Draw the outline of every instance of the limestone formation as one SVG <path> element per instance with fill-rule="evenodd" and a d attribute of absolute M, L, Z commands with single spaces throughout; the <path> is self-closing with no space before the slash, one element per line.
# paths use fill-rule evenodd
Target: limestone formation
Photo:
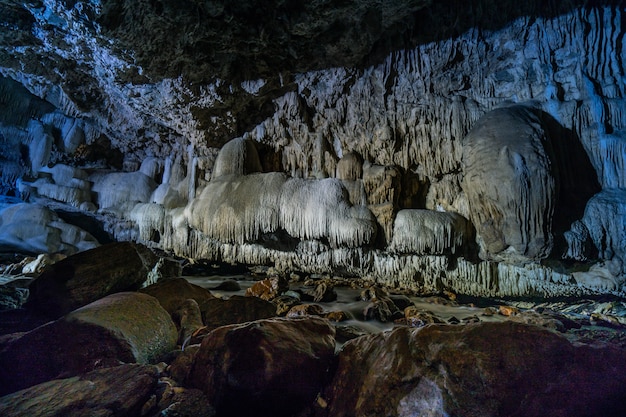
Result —
<path fill-rule="evenodd" d="M 345 189 L 339 181 L 333 179 L 315 180 L 306 180 L 291 178 L 279 173 L 224 177 L 211 181 L 204 189 L 199 197 L 190 203 L 186 210 L 189 225 L 201 231 L 211 238 L 226 243 L 256 242 L 264 234 L 269 234 L 282 230 L 292 237 L 299 239 L 317 239 L 328 240 L 332 246 L 356 247 L 370 242 L 376 234 L 375 220 L 366 207 L 351 206 Z"/>
<path fill-rule="evenodd" d="M 376 224 L 371 213 L 365 206 L 351 206 L 344 189 L 339 181 L 333 179 L 311 180 L 291 179 L 285 183 L 282 190 L 280 204 L 279 220 L 281 225 L 290 235 L 304 239 L 313 239 L 328 240 L 332 247 L 344 246 L 353 247 L 362 246 L 372 241 L 376 233 Z"/>
<path fill-rule="evenodd" d="M 626 240 L 624 240 L 624 234 L 626 230 L 626 192 L 622 189 L 607 189 L 589 199 L 582 221 L 589 232 L 590 238 L 596 248 L 600 253 L 600 258 L 621 264 L 615 272 L 619 275 L 626 272 Z"/>
<path fill-rule="evenodd" d="M 450 253 L 454 254 L 467 249 L 471 244 L 473 236 L 472 229 L 465 218 L 455 213 L 441 212 L 429 210 L 406 209 L 398 212 L 394 224 L 394 231 L 390 249 L 399 253 L 407 253 L 440 255 Z"/>
<path fill-rule="evenodd" d="M 213 173 L 213 178 L 218 178 L 227 175 L 244 175 L 262 171 L 261 165 L 258 154 L 254 145 L 250 140 L 246 140 L 242 138 L 238 138 L 229 142 L 223 146 L 215 162 L 215 167 Z"/>
<path fill-rule="evenodd" d="M 92 213 L 116 240 L 136 240 L 183 257 L 216 261 L 274 265 L 278 270 L 354 275 L 430 293 L 448 289 L 477 295 L 533 296 L 623 294 L 624 269 L 620 246 L 624 233 L 610 213 L 619 213 L 625 177 L 624 139 L 626 128 L 624 68 L 624 10 L 613 2 L 503 2 L 496 10 L 490 2 L 479 0 L 476 5 L 398 0 L 383 3 L 366 0 L 293 6 L 280 1 L 259 9 L 248 3 L 175 5 L 169 0 L 141 6 L 126 0 L 87 3 L 46 0 L 38 8 L 0 1 L 0 63 L 0 192 L 54 204 L 64 203 Z M 455 212 L 472 222 L 483 262 L 455 253 L 453 257 L 396 251 L 392 247 L 395 216 L 402 209 Z M 618 200 L 597 211 L 598 195 L 616 195 Z M 482 135 L 496 118 L 498 134 Z M 577 221 L 589 231 L 589 243 L 580 245 L 585 236 Z M 71 166 L 75 176 L 60 175 Z M 498 144 L 482 142 L 491 136 Z M 51 247 L 37 244 L 36 251 Z"/>
<path fill-rule="evenodd" d="M 34 254 L 47 253 L 62 253 L 68 255 L 81 251 L 95 248 L 100 245 L 93 236 L 84 230 L 74 225 L 66 223 L 53 211 L 41 205 L 21 203 L 8 206 L 0 209 L 0 247 L 4 251 L 11 251 Z"/>
<path fill-rule="evenodd" d="M 547 134 L 540 120 L 531 108 L 520 106 L 513 106 L 494 110 L 482 117 L 463 140 L 464 179 L 462 187 L 468 198 L 471 219 L 476 228 L 481 258 L 491 260 L 538 260 L 547 257 L 551 252 L 553 243 L 552 226 L 557 186 L 552 171 L 552 164 L 546 149 L 549 145 Z"/>
<path fill-rule="evenodd" d="M 190 226 L 201 231 L 209 237 L 225 243 L 243 243 L 257 240 L 261 234 L 275 232 L 279 226 L 279 205 L 282 187 L 287 180 L 284 174 L 278 173 L 254 174 L 245 176 L 225 177 L 211 181 L 204 189 L 200 195 L 189 204 L 185 210 L 187 221 Z"/>
<path fill-rule="evenodd" d="M 129 203 L 148 203 L 156 185 L 152 178 L 139 171 L 128 173 L 117 172 L 105 173 L 94 173 L 88 178 L 93 183 L 92 190 L 95 196 L 95 202 L 100 209 L 117 208 Z"/>

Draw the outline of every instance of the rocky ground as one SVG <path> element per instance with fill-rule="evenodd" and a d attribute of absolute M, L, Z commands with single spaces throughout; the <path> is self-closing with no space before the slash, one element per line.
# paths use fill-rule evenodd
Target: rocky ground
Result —
<path fill-rule="evenodd" d="M 385 288 L 367 280 L 298 274 L 283 277 L 266 267 L 224 269 L 215 265 L 187 265 L 159 256 L 140 244 L 114 243 L 64 258 L 3 256 L 0 292 L 0 416 L 413 416 L 417 415 L 440 416 L 623 416 L 626 412 L 626 303 L 620 299 L 572 300 L 517 300 L 467 299 L 449 292 L 418 297 L 409 291 Z"/>

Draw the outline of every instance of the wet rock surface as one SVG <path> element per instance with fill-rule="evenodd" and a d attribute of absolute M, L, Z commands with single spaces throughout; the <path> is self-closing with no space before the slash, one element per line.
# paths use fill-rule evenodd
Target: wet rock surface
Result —
<path fill-rule="evenodd" d="M 58 320 L 45 324 L 19 336 L 5 345 L 0 354 L 0 361 L 2 393 L 5 394 L 49 380 L 57 378 L 78 375 L 100 367 L 109 367 L 122 363 L 152 363 L 176 346 L 177 334 L 175 326 L 167 312 L 163 310 L 156 299 L 145 294 L 124 292 L 108 296 L 72 312 Z"/>
<path fill-rule="evenodd" d="M 339 361 L 334 379 L 321 394 L 326 407 L 318 407 L 315 415 L 326 416 L 432 415 L 501 416 L 586 415 L 592 416 L 621 415 L 626 408 L 623 398 L 624 368 L 626 364 L 626 351 L 611 347 L 602 349 L 586 346 L 575 346 L 561 336 L 535 327 L 509 322 L 464 325 L 434 325 L 415 330 L 399 328 L 387 333 L 361 337 L 346 343 L 339 355 Z"/>
<path fill-rule="evenodd" d="M 277 315 L 277 309 L 275 304 L 258 297 L 234 295 L 227 299 L 216 299 L 207 301 L 201 304 L 201 308 L 206 327 L 210 330 L 226 325 L 235 324 L 239 324 L 255 320 L 269 318 Z"/>
<path fill-rule="evenodd" d="M 193 417 L 220 415 L 294 416 L 387 415 L 408 416 L 420 412 L 483 416 L 520 415 L 577 415 L 576 410 L 589 409 L 589 416 L 617 416 L 624 412 L 623 395 L 626 343 L 626 305 L 620 300 L 564 302 L 536 301 L 474 300 L 472 305 L 450 291 L 427 297 L 416 297 L 411 291 L 386 288 L 364 280 L 299 274 L 280 278 L 282 288 L 267 300 L 244 293 L 259 282 L 275 276 L 275 271 L 256 269 L 254 275 L 163 280 L 152 285 L 161 301 L 142 292 L 113 294 L 27 333 L 10 333 L 0 337 L 0 376 L 11 391 L 31 387 L 0 398 L 0 405 L 10 413 L 22 413 L 23 407 L 36 414 L 58 406 L 68 415 L 90 409 L 127 407 L 127 403 L 107 406 L 109 395 L 83 394 L 82 381 L 97 372 L 122 382 L 109 392 L 127 387 L 128 415 L 183 415 Z M 156 367 L 147 380 L 122 363 L 154 363 Z M 301 295 L 320 289 L 335 295 L 331 301 L 308 299 Z M 399 315 L 391 317 L 367 313 L 378 303 Z M 43 399 L 60 389 L 65 391 L 64 401 L 46 403 Z M 150 396 L 132 388 L 138 380 L 149 384 Z M 233 279 L 240 289 L 234 292 L 231 284 L 219 290 L 219 281 Z M 292 299 L 289 309 L 281 311 L 279 299 Z M 161 307 L 164 299 L 171 312 Z M 11 330 L 10 320 L 2 325 Z"/>
<path fill-rule="evenodd" d="M 141 292 L 156 298 L 163 307 L 168 313 L 173 314 L 186 300 L 191 299 L 195 300 L 199 305 L 207 301 L 215 298 L 209 290 L 193 284 L 183 278 L 177 277 L 178 278 L 165 279 L 139 290 Z"/>
<path fill-rule="evenodd" d="M 197 354 L 187 382 L 190 386 L 204 391 L 216 408 L 219 415 L 232 416 L 252 414 L 262 416 L 289 416 L 297 412 L 313 401 L 326 379 L 335 351 L 334 328 L 325 319 L 309 317 L 303 318 L 283 319 L 279 318 L 255 321 L 247 324 L 221 327 L 210 333 L 203 341 Z"/>
<path fill-rule="evenodd" d="M 29 285 L 30 295 L 26 308 L 36 309 L 53 317 L 59 317 L 105 296 L 117 292 L 138 290 L 148 278 L 149 273 L 158 261 L 158 257 L 145 246 L 129 242 L 121 242 L 107 245 L 77 254 L 60 261 L 54 264 L 35 279 L 33 283 Z"/>
<path fill-rule="evenodd" d="M 64 379 L 59 379 L 43 383 L 0 398 L 0 413 L 6 417 L 35 416 L 47 417 L 60 416 L 141 416 L 144 405 L 157 388 L 158 378 L 158 370 L 153 366 L 149 365 L 127 364 L 105 369 L 99 369 L 82 375 Z"/>

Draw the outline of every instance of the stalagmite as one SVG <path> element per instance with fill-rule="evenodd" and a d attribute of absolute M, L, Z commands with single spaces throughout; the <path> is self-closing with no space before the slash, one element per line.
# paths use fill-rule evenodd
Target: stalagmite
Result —
<path fill-rule="evenodd" d="M 556 186 L 552 173 L 551 162 L 544 147 L 548 140 L 540 120 L 533 109 L 517 105 L 495 110 L 484 116 L 473 128 L 464 140 L 463 152 L 464 170 L 463 190 L 468 197 L 471 220 L 475 226 L 480 247 L 480 256 L 484 259 L 515 262 L 545 258 L 552 250 L 552 216 L 554 211 Z"/>
<path fill-rule="evenodd" d="M 262 172 L 262 170 L 257 151 L 252 141 L 242 138 L 236 138 L 224 145 L 221 149 L 215 164 L 213 175 L 213 179 L 232 174 L 237 175 L 243 175 L 258 172 Z"/>
<path fill-rule="evenodd" d="M 163 234 L 164 234 L 166 225 L 165 226 L 166 215 L 164 207 L 158 204 L 144 203 L 137 203 L 132 209 L 130 213 L 130 219 L 134 221 L 138 226 L 139 230 L 139 236 L 142 242 L 142 243 L 153 242 L 159 243 Z"/>
<path fill-rule="evenodd" d="M 606 189 L 590 199 L 585 210 L 582 222 L 589 232 L 589 236 L 599 253 L 601 258 L 607 261 L 608 274 L 614 277 L 615 282 L 620 283 L 626 281 L 626 239 L 623 238 L 626 234 L 626 190 L 620 189 Z"/>

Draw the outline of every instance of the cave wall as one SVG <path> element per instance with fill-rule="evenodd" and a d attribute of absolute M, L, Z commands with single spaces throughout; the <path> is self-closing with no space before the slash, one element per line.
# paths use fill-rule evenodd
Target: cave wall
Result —
<path fill-rule="evenodd" d="M 625 7 L 619 2 L 504 2 L 497 7 L 489 2 L 348 2 L 340 8 L 323 1 L 302 5 L 279 1 L 264 10 L 215 2 L 174 4 L 167 2 L 70 2 L 49 0 L 30 4 L 1 1 L 0 103 L 1 189 L 35 201 L 42 197 L 67 204 L 93 216 L 103 216 L 114 238 L 139 240 L 186 257 L 274 265 L 277 269 L 355 275 L 428 292 L 446 289 L 477 295 L 572 295 L 601 292 L 623 292 L 626 270 L 625 224 L 626 142 Z M 253 26 L 260 12 L 269 20 Z"/>

